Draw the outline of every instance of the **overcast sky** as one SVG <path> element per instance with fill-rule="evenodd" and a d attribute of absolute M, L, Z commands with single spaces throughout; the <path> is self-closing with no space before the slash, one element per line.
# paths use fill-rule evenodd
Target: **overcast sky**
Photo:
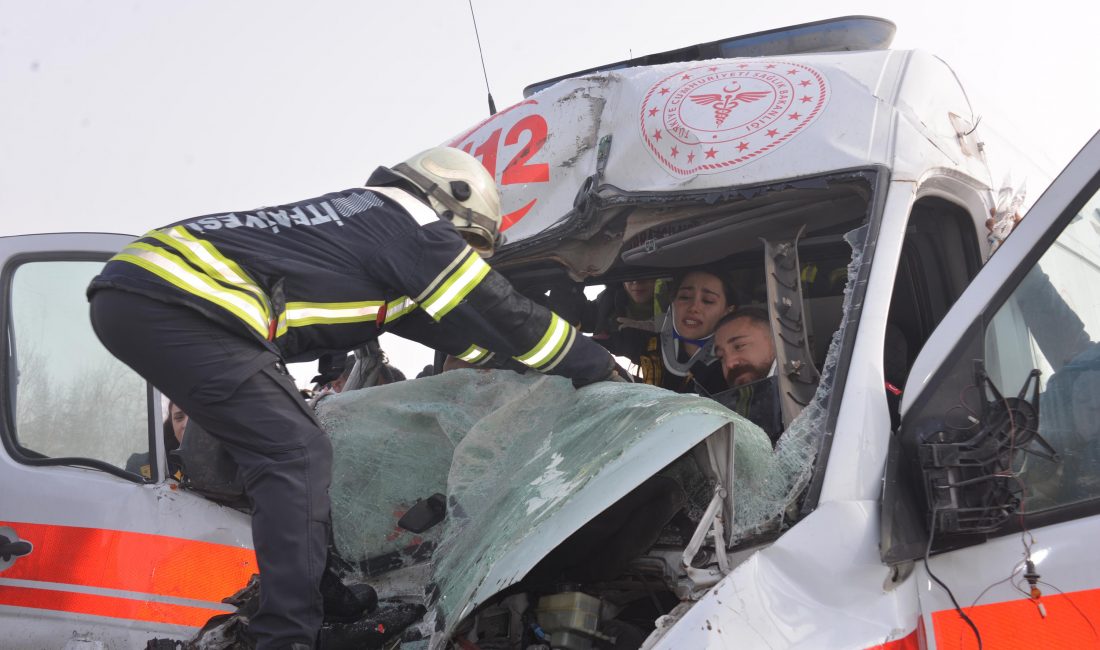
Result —
<path fill-rule="evenodd" d="M 467 1 L 358 2 L 65 0 L 53 1 L 0 0 L 0 234 L 85 230 L 135 233 L 194 215 L 289 202 L 360 184 L 377 164 L 391 164 L 445 140 L 487 116 L 484 82 Z M 1100 126 L 1100 61 L 1096 4 L 1066 1 L 985 3 L 936 0 L 913 2 L 829 2 L 797 0 L 775 3 L 679 0 L 675 2 L 574 0 L 534 3 L 474 0 L 486 65 L 496 103 L 500 109 L 519 100 L 525 84 L 615 60 L 787 25 L 852 14 L 878 15 L 897 23 L 896 49 L 922 48 L 940 56 L 954 68 L 986 123 L 1020 138 L 1020 146 L 1044 150 L 1053 172 L 1059 170 Z M 428 353 L 383 340 L 399 368 L 411 376 L 430 359 Z"/>

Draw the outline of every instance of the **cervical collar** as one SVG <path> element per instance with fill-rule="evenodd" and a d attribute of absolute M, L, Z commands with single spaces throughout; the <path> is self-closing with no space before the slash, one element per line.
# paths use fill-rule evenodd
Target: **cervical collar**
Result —
<path fill-rule="evenodd" d="M 713 350 L 713 333 L 702 339 L 690 339 L 683 336 L 676 330 L 674 308 L 670 307 L 661 326 L 660 339 L 662 359 L 667 370 L 677 376 L 686 376 L 694 365 L 698 363 L 708 365 L 716 359 Z M 699 346 L 698 350 L 686 361 L 679 361 L 679 354 L 681 342 Z"/>

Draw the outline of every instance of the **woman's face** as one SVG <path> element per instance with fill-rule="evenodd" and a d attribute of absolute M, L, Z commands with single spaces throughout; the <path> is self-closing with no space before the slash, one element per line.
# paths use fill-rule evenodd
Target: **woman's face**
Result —
<path fill-rule="evenodd" d="M 727 304 L 724 288 L 720 279 L 709 273 L 696 271 L 688 274 L 680 285 L 674 298 L 674 312 L 676 328 L 681 336 L 692 339 L 701 339 L 712 334 L 719 319 L 734 307 Z"/>
<path fill-rule="evenodd" d="M 182 443 L 184 432 L 188 422 L 188 417 L 176 404 L 171 404 L 169 408 L 169 416 L 171 420 L 174 435 L 178 443 Z"/>
<path fill-rule="evenodd" d="M 634 303 L 639 304 L 647 303 L 653 300 L 656 280 L 654 279 L 640 280 L 624 282 L 624 289 Z"/>

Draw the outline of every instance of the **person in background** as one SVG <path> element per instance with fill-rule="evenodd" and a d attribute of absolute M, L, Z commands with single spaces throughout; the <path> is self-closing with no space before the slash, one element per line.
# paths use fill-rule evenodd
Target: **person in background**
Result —
<path fill-rule="evenodd" d="M 581 331 L 592 334 L 591 338 L 617 356 L 626 357 L 636 364 L 648 340 L 659 329 L 668 304 L 667 280 L 650 278 L 637 280 L 630 280 L 605 288 L 592 302 L 586 299 L 583 286 L 576 285 L 552 288 L 547 302 L 549 308 L 565 317 Z"/>
<path fill-rule="evenodd" d="M 314 408 L 325 398 L 330 395 L 341 393 L 351 373 L 355 363 L 355 357 L 353 353 L 346 355 L 325 355 L 329 357 L 327 364 L 324 357 L 318 363 L 319 374 L 313 378 L 315 386 L 310 404 Z"/>
<path fill-rule="evenodd" d="M 187 414 L 177 405 L 173 402 L 169 401 L 168 408 L 168 417 L 165 422 L 164 431 L 166 443 L 167 444 L 169 431 L 175 443 L 170 451 L 177 449 L 183 440 L 185 430 L 189 420 Z"/>
<path fill-rule="evenodd" d="M 393 383 L 405 381 L 408 379 L 403 372 L 395 366 L 388 364 L 386 366 L 389 372 L 389 379 L 384 381 L 383 383 Z"/>
<path fill-rule="evenodd" d="M 333 383 L 339 381 L 342 376 L 346 379 L 354 362 L 354 354 L 338 353 L 336 354 L 324 354 L 319 357 L 317 363 L 317 374 L 311 380 L 314 395 L 318 395 L 323 391 L 330 390 Z"/>
<path fill-rule="evenodd" d="M 182 443 L 189 416 L 177 405 L 169 400 L 168 405 L 168 414 L 162 425 L 162 435 L 168 462 L 168 475 L 177 480 L 182 480 L 182 466 L 177 456 L 173 452 L 177 451 Z M 132 455 L 127 461 L 125 470 L 140 475 L 147 479 L 152 479 L 150 452 L 140 452 Z"/>
<path fill-rule="evenodd" d="M 668 304 L 667 281 L 651 279 L 625 281 L 620 287 L 603 291 L 595 301 L 595 311 L 582 326 L 583 331 L 591 331 L 594 339 L 614 354 L 625 357 L 637 364 L 649 341 L 660 328 Z"/>

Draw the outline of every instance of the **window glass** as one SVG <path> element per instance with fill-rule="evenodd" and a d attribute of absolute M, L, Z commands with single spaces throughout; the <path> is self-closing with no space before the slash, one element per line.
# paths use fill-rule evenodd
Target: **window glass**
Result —
<path fill-rule="evenodd" d="M 9 387 L 15 403 L 15 439 L 22 449 L 49 457 L 76 457 L 98 459 L 125 469 L 132 457 L 141 457 L 148 463 L 149 442 L 145 381 L 110 354 L 98 341 L 90 324 L 85 288 L 102 267 L 102 263 L 78 261 L 27 262 L 16 269 L 12 279 L 9 373 L 15 386 Z"/>
<path fill-rule="evenodd" d="M 1055 459 L 1044 458 L 1042 442 L 1026 447 L 1041 452 L 1019 454 L 1016 467 L 1027 513 L 1100 496 L 1100 292 L 1100 194 L 1096 195 L 1077 214 L 993 318 L 986 331 L 986 363 L 990 378 L 1007 398 L 1016 397 L 1032 369 L 1038 370 L 1039 406 L 1038 433 L 1058 455 Z"/>

